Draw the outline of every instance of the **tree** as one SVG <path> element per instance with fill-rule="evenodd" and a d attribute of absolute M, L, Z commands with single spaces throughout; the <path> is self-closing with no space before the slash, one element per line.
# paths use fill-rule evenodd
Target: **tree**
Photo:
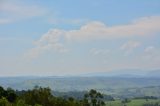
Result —
<path fill-rule="evenodd" d="M 27 104 L 26 104 L 24 100 L 20 99 L 19 99 L 16 104 L 16 106 L 31 106 Z"/>
<path fill-rule="evenodd" d="M 36 104 L 33 106 L 41 106 L 43 105 Z"/>
<path fill-rule="evenodd" d="M 17 97 L 16 93 L 15 92 L 12 88 L 7 88 L 7 100 L 12 103 L 15 102 L 15 101 Z"/>
<path fill-rule="evenodd" d="M 7 93 L 4 88 L 0 86 L 0 98 L 8 96 L 7 95 Z"/>
<path fill-rule="evenodd" d="M 50 99 L 53 97 L 51 93 L 51 89 L 49 88 L 36 87 L 32 90 L 29 90 L 23 95 L 22 96 L 27 104 L 34 105 L 39 104 L 43 106 L 51 106 Z"/>
<path fill-rule="evenodd" d="M 126 98 L 125 99 L 120 102 L 122 102 L 124 106 L 126 106 L 126 102 L 127 103 L 131 102 L 131 100 Z"/>
<path fill-rule="evenodd" d="M 127 98 L 126 97 L 123 101 L 122 99 L 122 103 L 127 103 L 131 102 L 131 100 Z"/>
<path fill-rule="evenodd" d="M 2 97 L 0 100 L 0 106 L 11 106 L 11 105 L 5 97 Z"/>
<path fill-rule="evenodd" d="M 105 106 L 105 102 L 103 100 L 103 95 L 101 93 L 96 91 L 97 90 L 91 89 L 89 92 L 84 95 L 84 101 L 83 99 L 84 105 L 85 106 Z"/>

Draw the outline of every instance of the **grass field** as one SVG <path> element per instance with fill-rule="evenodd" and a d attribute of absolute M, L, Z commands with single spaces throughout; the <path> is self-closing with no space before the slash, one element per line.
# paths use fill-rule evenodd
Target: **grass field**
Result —
<path fill-rule="evenodd" d="M 126 103 L 126 106 L 143 106 L 143 104 L 150 103 L 154 103 L 159 102 L 160 104 L 160 99 L 158 100 L 150 100 L 146 101 L 145 99 L 136 99 L 132 100 L 130 101 L 132 102 Z M 106 106 L 124 106 L 123 102 L 122 104 L 120 100 L 117 100 L 115 101 L 106 102 Z"/>

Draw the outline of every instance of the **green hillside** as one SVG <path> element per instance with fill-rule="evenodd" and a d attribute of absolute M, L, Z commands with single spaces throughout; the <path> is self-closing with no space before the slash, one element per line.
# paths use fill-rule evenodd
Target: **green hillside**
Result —
<path fill-rule="evenodd" d="M 132 99 L 131 102 L 125 104 L 126 106 L 143 106 L 145 104 L 151 104 L 160 103 L 160 100 L 150 100 L 146 101 L 145 99 L 141 99 L 137 100 L 136 99 Z M 106 106 L 124 106 L 124 102 L 123 104 L 121 101 L 122 100 L 115 100 L 117 101 L 112 101 L 106 102 Z M 149 105 L 147 106 L 151 106 L 153 105 Z M 158 104 L 157 106 L 159 106 Z"/>
<path fill-rule="evenodd" d="M 20 78 L 14 77 L 16 78 L 0 78 L 0 85 L 1 85 L 6 88 L 9 87 L 20 90 L 25 89 L 23 90 L 31 89 L 36 85 L 44 87 L 50 87 L 52 90 L 61 92 L 76 91 L 85 91 L 91 89 L 95 89 L 106 94 L 112 95 L 113 97 L 118 98 L 131 98 L 141 96 L 153 96 L 160 97 L 160 78 L 132 78 L 104 77 L 28 77 Z"/>

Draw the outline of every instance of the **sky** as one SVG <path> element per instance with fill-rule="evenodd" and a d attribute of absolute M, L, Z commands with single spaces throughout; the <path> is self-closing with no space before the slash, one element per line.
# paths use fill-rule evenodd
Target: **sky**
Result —
<path fill-rule="evenodd" d="M 48 76 L 79 75 L 87 73 L 108 72 L 115 70 L 131 69 L 144 70 L 151 70 L 160 69 L 160 0 L 0 0 L 0 76 Z"/>

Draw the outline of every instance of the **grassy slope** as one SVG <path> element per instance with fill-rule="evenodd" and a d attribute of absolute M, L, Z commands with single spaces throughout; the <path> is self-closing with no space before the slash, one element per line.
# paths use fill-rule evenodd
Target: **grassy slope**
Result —
<path fill-rule="evenodd" d="M 145 99 L 136 99 L 138 100 L 134 99 L 136 100 L 130 100 L 132 101 L 126 104 L 128 106 L 141 106 L 146 103 L 152 103 L 159 102 L 160 104 L 160 100 L 150 100 L 146 101 Z M 123 106 L 123 105 L 120 100 L 118 100 L 114 101 L 106 102 L 106 106 Z"/>

